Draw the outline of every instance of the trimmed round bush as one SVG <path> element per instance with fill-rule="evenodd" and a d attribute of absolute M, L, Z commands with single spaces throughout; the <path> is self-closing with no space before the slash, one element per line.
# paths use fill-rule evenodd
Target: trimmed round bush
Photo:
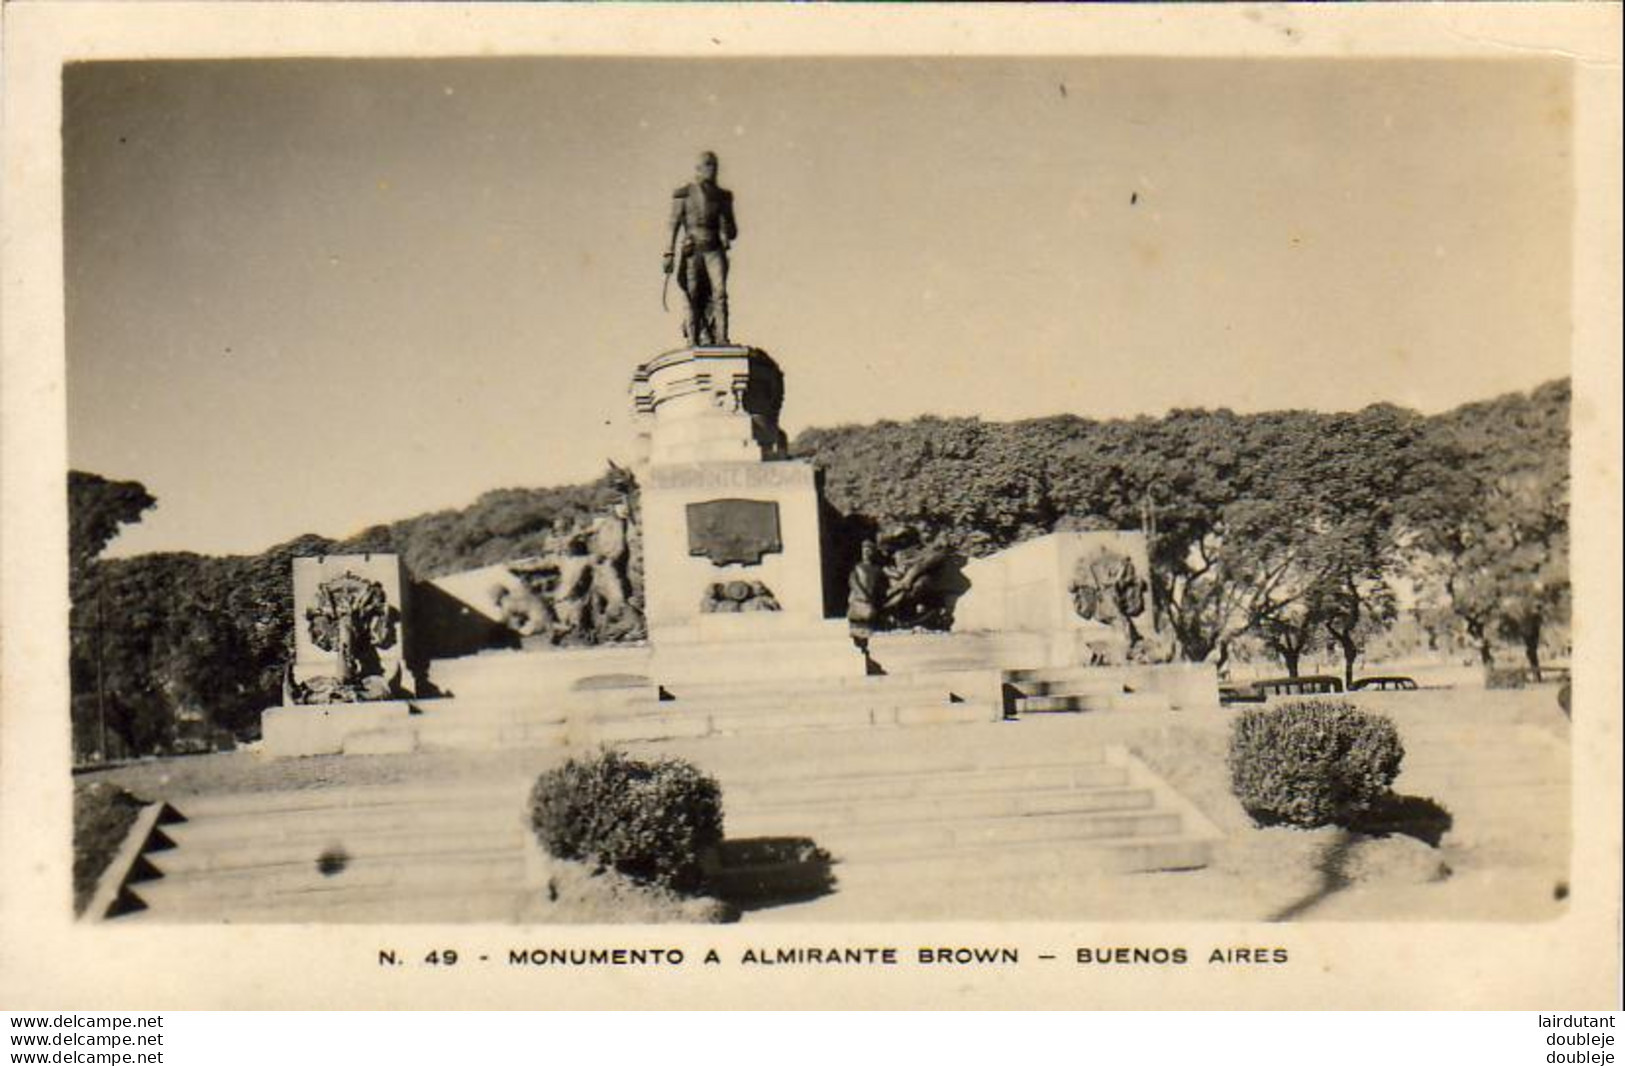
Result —
<path fill-rule="evenodd" d="M 696 890 L 702 882 L 701 855 L 721 842 L 723 835 L 721 790 L 716 780 L 685 761 L 673 757 L 644 762 L 609 749 L 589 757 L 573 759 L 538 776 L 530 797 L 530 822 L 543 848 L 553 856 L 615 870 L 635 880 L 683 892 Z"/>
<path fill-rule="evenodd" d="M 1260 824 L 1287 824 L 1309 828 L 1333 824 L 1345 825 L 1390 793 L 1405 751 L 1391 719 L 1360 710 L 1347 701 L 1302 701 L 1285 702 L 1279 708 L 1246 710 L 1233 721 L 1228 756 L 1232 790 L 1245 810 Z"/>

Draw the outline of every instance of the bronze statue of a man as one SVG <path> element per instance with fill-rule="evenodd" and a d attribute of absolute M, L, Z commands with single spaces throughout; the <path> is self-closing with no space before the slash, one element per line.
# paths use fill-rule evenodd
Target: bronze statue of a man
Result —
<path fill-rule="evenodd" d="M 737 236 L 732 193 L 716 184 L 718 161 L 715 153 L 707 151 L 698 156 L 695 180 L 677 189 L 673 194 L 669 225 L 669 240 L 662 267 L 668 276 L 674 269 L 689 305 L 684 335 L 691 345 L 729 344 L 727 283 L 729 246 Z M 683 236 L 679 259 L 678 237 Z"/>

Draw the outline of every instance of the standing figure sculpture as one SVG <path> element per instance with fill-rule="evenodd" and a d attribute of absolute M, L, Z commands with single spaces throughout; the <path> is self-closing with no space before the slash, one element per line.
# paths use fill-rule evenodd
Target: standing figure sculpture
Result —
<path fill-rule="evenodd" d="M 707 151 L 698 156 L 695 180 L 674 191 L 670 214 L 668 247 L 663 256 L 663 271 L 669 276 L 675 271 L 689 307 L 684 332 L 689 345 L 721 345 L 729 343 L 727 281 L 729 247 L 737 235 L 732 193 L 716 184 L 718 165 L 716 153 Z"/>
<path fill-rule="evenodd" d="M 886 574 L 877 559 L 877 549 L 873 541 L 865 540 L 860 547 L 860 558 L 849 576 L 848 612 L 849 632 L 854 645 L 867 657 L 870 639 L 875 629 L 879 626 L 886 595 Z"/>

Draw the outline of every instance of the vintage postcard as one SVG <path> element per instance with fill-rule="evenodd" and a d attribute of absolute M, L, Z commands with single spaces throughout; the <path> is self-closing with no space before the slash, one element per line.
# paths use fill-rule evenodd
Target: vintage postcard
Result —
<path fill-rule="evenodd" d="M 1620 171 L 1618 6 L 560 7 L 16 4 L 5 8 L 4 547 L 0 746 L 0 995 L 9 1007 L 945 1007 L 1598 1008 L 1618 1002 L 1620 809 Z"/>

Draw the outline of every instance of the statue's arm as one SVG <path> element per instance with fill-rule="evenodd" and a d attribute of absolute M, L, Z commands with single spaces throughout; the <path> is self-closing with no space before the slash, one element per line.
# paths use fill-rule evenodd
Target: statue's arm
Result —
<path fill-rule="evenodd" d="M 668 238 L 665 255 L 668 259 L 674 254 L 679 234 L 683 226 L 686 191 L 686 187 L 677 190 L 671 199 L 668 222 Z"/>
<path fill-rule="evenodd" d="M 722 229 L 724 238 L 730 243 L 737 238 L 738 232 L 734 210 L 733 194 L 729 192 L 723 197 L 722 212 Z"/>

